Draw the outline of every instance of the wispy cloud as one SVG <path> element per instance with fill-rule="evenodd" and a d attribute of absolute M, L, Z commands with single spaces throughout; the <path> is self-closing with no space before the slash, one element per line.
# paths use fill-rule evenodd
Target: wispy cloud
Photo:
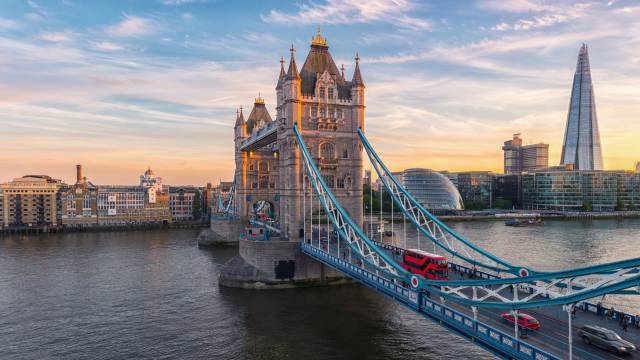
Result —
<path fill-rule="evenodd" d="M 327 0 L 324 4 L 319 4 L 312 2 L 298 4 L 298 12 L 289 13 L 278 10 L 272 10 L 266 15 L 262 14 L 261 18 L 266 22 L 284 24 L 316 24 L 320 23 L 335 24 L 369 23 L 376 22 L 381 22 L 404 28 L 415 30 L 430 30 L 433 24 L 425 19 L 411 16 L 417 5 L 408 0 L 380 0 L 370 1 L 348 0 Z"/>
<path fill-rule="evenodd" d="M 92 47 L 97 50 L 104 51 L 117 51 L 122 50 L 125 48 L 123 45 L 116 43 L 107 41 L 103 41 L 101 42 L 97 42 L 92 44 Z"/>
<path fill-rule="evenodd" d="M 204 3 L 208 1 L 209 0 L 162 0 L 162 4 L 169 6 L 177 6 L 194 3 Z"/>
<path fill-rule="evenodd" d="M 20 27 L 20 24 L 17 22 L 13 20 L 9 19 L 0 18 L 0 30 L 11 30 L 16 29 Z"/>
<path fill-rule="evenodd" d="M 73 34 L 72 32 L 68 31 L 64 32 L 47 32 L 43 33 L 40 35 L 40 39 L 51 42 L 67 42 L 72 40 Z"/>
<path fill-rule="evenodd" d="M 552 8 L 548 3 L 538 0 L 482 0 L 477 2 L 478 6 L 483 9 L 494 11 L 516 13 L 537 12 L 549 10 Z"/>
<path fill-rule="evenodd" d="M 544 12 L 544 14 L 525 19 L 520 19 L 512 23 L 503 22 L 492 27 L 492 30 L 502 31 L 513 30 L 517 31 L 522 30 L 528 30 L 553 26 L 559 24 L 574 20 L 587 15 L 591 4 L 577 4 L 567 7 L 556 6 L 538 10 Z"/>
<path fill-rule="evenodd" d="M 116 24 L 105 28 L 105 33 L 112 36 L 121 37 L 135 37 L 147 35 L 152 33 L 157 29 L 157 24 L 151 19 L 143 17 L 129 15 L 125 15 L 123 20 Z"/>

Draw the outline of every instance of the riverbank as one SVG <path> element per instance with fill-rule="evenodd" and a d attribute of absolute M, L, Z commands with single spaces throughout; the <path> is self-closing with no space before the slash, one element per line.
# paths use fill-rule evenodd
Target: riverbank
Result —
<path fill-rule="evenodd" d="M 166 224 L 156 223 L 128 225 L 115 225 L 101 226 L 79 227 L 30 227 L 8 228 L 0 229 L 0 236 L 12 235 L 15 234 L 19 235 L 34 234 L 76 233 L 77 232 L 116 232 L 140 230 L 176 229 L 192 229 L 205 228 L 209 226 L 208 222 L 194 221 L 187 221 L 183 222 L 174 222 Z"/>
<path fill-rule="evenodd" d="M 519 210 L 513 211 L 491 210 L 484 210 L 480 211 L 462 211 L 455 214 L 440 214 L 434 215 L 439 219 L 445 221 L 503 221 L 515 218 L 538 218 L 551 220 L 610 219 L 640 219 L 640 211 L 595 212 L 563 212 L 543 210 Z M 402 217 L 401 213 L 395 213 L 393 217 L 394 222 L 402 223 Z M 390 213 L 382 213 L 382 219 L 389 222 L 393 219 Z M 373 214 L 374 222 L 379 221 L 381 214 Z M 365 221 L 369 221 L 369 215 L 365 214 Z"/>

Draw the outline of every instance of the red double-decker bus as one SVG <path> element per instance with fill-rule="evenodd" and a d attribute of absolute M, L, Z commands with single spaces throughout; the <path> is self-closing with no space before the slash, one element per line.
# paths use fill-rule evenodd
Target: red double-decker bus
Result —
<path fill-rule="evenodd" d="M 446 259 L 444 256 L 433 254 L 417 249 L 407 249 L 404 253 L 402 265 L 404 269 L 414 274 L 418 274 L 429 280 L 448 280 L 448 264 Z"/>

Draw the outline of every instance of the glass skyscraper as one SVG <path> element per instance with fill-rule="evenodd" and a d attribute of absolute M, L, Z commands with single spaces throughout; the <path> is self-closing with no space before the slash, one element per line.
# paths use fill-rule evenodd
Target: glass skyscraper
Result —
<path fill-rule="evenodd" d="M 573 164 L 575 170 L 603 170 L 602 154 L 593 87 L 591 78 L 587 44 L 583 44 L 579 52 L 576 70 L 574 77 L 561 158 L 561 165 Z"/>

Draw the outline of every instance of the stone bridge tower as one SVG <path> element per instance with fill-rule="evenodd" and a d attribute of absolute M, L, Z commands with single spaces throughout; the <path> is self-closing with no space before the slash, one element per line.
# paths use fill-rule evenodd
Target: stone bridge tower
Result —
<path fill-rule="evenodd" d="M 306 174 L 294 131 L 294 125 L 298 126 L 314 160 L 329 187 L 357 225 L 363 226 L 363 167 L 362 163 L 363 151 L 357 131 L 364 126 L 364 84 L 356 54 L 354 72 L 350 81 L 345 77 L 343 65 L 339 70 L 330 54 L 328 43 L 318 32 L 312 39 L 309 52 L 302 67 L 298 69 L 293 46 L 287 72 L 282 58 L 276 89 L 277 94 L 276 115 L 273 122 L 260 96 L 255 102 L 251 114 L 246 121 L 241 109 L 237 114 L 234 131 L 236 173 L 235 178 L 236 189 L 234 213 L 243 218 L 249 217 L 257 204 L 272 204 L 274 217 L 280 230 L 280 237 L 271 237 L 269 241 L 241 240 L 239 244 L 239 256 L 232 259 L 220 270 L 220 285 L 250 288 L 267 285 L 289 286 L 298 282 L 307 285 L 315 282 L 342 281 L 342 275 L 301 254 L 299 243 L 303 238 L 303 178 Z M 233 231 L 225 231 L 227 224 L 215 223 L 227 235 Z M 238 220 L 237 225 L 246 224 L 245 220 Z M 307 208 L 307 219 L 312 215 Z"/>
<path fill-rule="evenodd" d="M 277 86 L 277 111 L 278 131 L 277 142 L 280 155 L 279 178 L 281 229 L 289 241 L 301 241 L 303 224 L 302 209 L 302 184 L 303 168 L 301 156 L 296 143 L 293 126 L 297 124 L 316 164 L 322 173 L 325 180 L 347 212 L 358 225 L 362 226 L 363 216 L 363 204 L 362 181 L 363 174 L 362 155 L 362 148 L 357 132 L 358 128 L 364 128 L 364 84 L 359 66 L 359 59 L 356 54 L 354 74 L 350 82 L 345 77 L 343 65 L 339 71 L 330 53 L 327 41 L 319 32 L 312 39 L 309 52 L 302 68 L 299 71 L 295 59 L 295 50 L 291 47 L 291 57 L 286 74 L 282 64 Z"/>

